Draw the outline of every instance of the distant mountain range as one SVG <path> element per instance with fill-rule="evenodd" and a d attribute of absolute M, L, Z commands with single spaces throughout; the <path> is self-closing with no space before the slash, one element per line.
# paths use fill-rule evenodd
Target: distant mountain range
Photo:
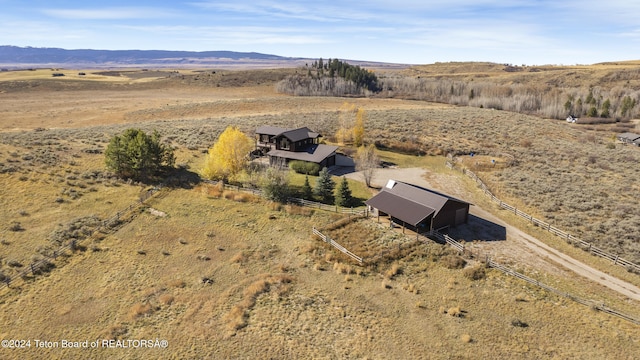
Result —
<path fill-rule="evenodd" d="M 69 50 L 58 48 L 48 48 L 5 46 L 0 46 L 0 64 L 5 65 L 61 66 L 66 65 L 99 66 L 136 65 L 214 65 L 222 63 L 277 63 L 282 62 L 287 63 L 304 62 L 310 59 L 284 57 L 253 52 L 211 51 L 196 52 L 190 51 L 140 50 L 95 50 L 91 49 Z"/>
<path fill-rule="evenodd" d="M 285 57 L 254 52 L 210 51 L 197 52 L 193 51 L 141 50 L 102 50 L 86 49 L 70 50 L 58 48 L 21 47 L 13 46 L 0 46 L 0 66 L 5 69 L 32 67 L 66 67 L 89 68 L 126 67 L 140 67 L 144 66 L 163 67 L 205 67 L 228 68 L 257 68 L 302 66 L 318 59 L 295 57 Z M 350 64 L 373 68 L 407 68 L 407 64 L 394 64 L 369 61 L 347 60 Z"/>

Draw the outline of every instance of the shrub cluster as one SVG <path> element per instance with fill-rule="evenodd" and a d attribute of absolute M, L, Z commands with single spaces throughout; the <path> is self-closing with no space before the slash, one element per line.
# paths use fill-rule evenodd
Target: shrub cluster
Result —
<path fill-rule="evenodd" d="M 295 171 L 296 173 L 310 175 L 314 176 L 318 176 L 321 169 L 320 164 L 304 161 L 299 160 L 295 160 L 288 163 L 291 170 Z"/>

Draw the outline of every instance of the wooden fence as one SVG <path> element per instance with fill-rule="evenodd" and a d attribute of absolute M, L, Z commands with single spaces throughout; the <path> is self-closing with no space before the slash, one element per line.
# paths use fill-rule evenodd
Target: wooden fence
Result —
<path fill-rule="evenodd" d="M 564 239 L 569 243 L 578 247 L 594 255 L 602 257 L 611 261 L 616 265 L 621 266 L 640 274 L 640 265 L 624 259 L 614 254 L 609 253 L 595 246 L 553 226 L 549 223 L 545 222 L 530 215 L 520 210 L 515 207 L 504 202 L 495 196 L 481 179 L 474 173 L 467 169 L 459 169 L 462 173 L 473 179 L 488 197 L 502 208 L 530 222 L 535 225 L 544 229 Z M 451 169 L 457 169 L 453 163 L 447 161 L 446 166 Z"/>
<path fill-rule="evenodd" d="M 11 283 L 19 279 L 23 279 L 30 275 L 34 276 L 39 273 L 49 268 L 52 260 L 54 261 L 68 250 L 75 250 L 78 245 L 78 239 L 72 239 L 57 249 L 46 255 L 41 259 L 31 263 L 23 270 L 19 273 L 12 276 L 6 276 L 0 280 L 0 288 L 9 287 Z M 98 232 L 111 233 L 118 229 L 123 223 L 121 218 L 125 215 L 130 213 L 135 209 L 143 205 L 151 197 L 159 193 L 160 188 L 154 187 L 141 195 L 138 201 L 130 205 L 125 209 L 119 211 L 111 217 L 102 221 L 100 225 L 88 236 L 84 239 L 90 238 Z"/>
<path fill-rule="evenodd" d="M 586 300 L 568 293 L 560 291 L 514 270 L 498 263 L 490 259 L 488 255 L 483 256 L 482 254 L 476 253 L 466 248 L 463 243 L 458 242 L 447 235 L 437 232 L 433 232 L 428 235 L 433 236 L 455 248 L 462 255 L 466 257 L 478 259 L 483 259 L 489 267 L 496 269 L 506 274 L 517 278 L 544 289 L 557 295 L 564 297 L 591 308 L 608 314 L 613 315 L 638 325 L 640 325 L 640 319 L 634 317 L 616 310 L 608 307 L 604 304 L 591 300 Z"/>
<path fill-rule="evenodd" d="M 323 234 L 314 227 L 313 226 L 312 232 L 313 230 L 313 234 L 319 237 L 324 241 L 356 261 L 361 265 L 363 264 L 363 258 L 356 255 L 332 239 L 327 236 Z"/>
<path fill-rule="evenodd" d="M 349 208 L 326 204 L 293 197 L 291 197 L 286 200 L 292 204 L 328 211 L 346 214 L 357 215 L 367 215 L 367 207 Z M 242 187 L 228 184 L 224 184 L 224 187 L 234 191 L 248 192 L 258 196 L 263 196 L 262 190 L 251 187 Z M 218 181 L 207 180 L 203 180 L 203 182 L 214 185 L 218 184 Z"/>

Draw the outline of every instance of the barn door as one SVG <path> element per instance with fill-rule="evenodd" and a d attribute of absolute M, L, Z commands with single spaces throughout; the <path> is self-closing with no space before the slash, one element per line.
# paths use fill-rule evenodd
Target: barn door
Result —
<path fill-rule="evenodd" d="M 466 222 L 467 212 L 465 208 L 461 208 L 456 210 L 455 221 L 455 225 L 457 225 L 462 224 Z"/>

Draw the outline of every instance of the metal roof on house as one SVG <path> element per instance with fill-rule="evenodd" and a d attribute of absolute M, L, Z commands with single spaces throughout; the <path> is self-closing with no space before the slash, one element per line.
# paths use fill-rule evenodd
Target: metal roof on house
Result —
<path fill-rule="evenodd" d="M 293 152 L 294 151 L 276 150 L 272 150 L 267 154 L 270 156 L 283 158 L 291 160 L 299 160 L 312 162 L 319 163 L 330 156 L 335 154 L 335 153 L 338 148 L 338 146 L 327 145 L 323 144 L 314 144 L 309 146 L 303 151 L 299 151 Z"/>
<path fill-rule="evenodd" d="M 640 139 L 640 135 L 634 133 L 626 132 L 625 133 L 619 134 L 617 137 L 622 140 L 623 139 L 628 140 L 626 141 L 632 142 L 636 140 Z"/>
<path fill-rule="evenodd" d="M 277 134 L 277 137 L 283 136 L 294 142 L 310 138 L 314 139 L 320 136 L 320 134 L 312 131 L 306 127 L 301 127 L 303 128 L 294 129 L 282 132 L 279 134 Z"/>
<path fill-rule="evenodd" d="M 293 142 L 303 140 L 309 138 L 315 139 L 322 136 L 318 133 L 313 131 L 306 127 L 296 128 L 297 129 L 284 128 L 272 126 L 261 126 L 256 129 L 256 134 L 263 134 L 275 136 L 284 136 Z"/>
<path fill-rule="evenodd" d="M 452 201 L 465 204 L 469 203 L 441 193 L 415 185 L 393 180 L 389 180 L 386 186 L 377 194 L 372 198 L 364 202 L 365 203 L 405 222 L 415 226 L 430 215 L 436 216 L 442 209 L 448 201 Z"/>

